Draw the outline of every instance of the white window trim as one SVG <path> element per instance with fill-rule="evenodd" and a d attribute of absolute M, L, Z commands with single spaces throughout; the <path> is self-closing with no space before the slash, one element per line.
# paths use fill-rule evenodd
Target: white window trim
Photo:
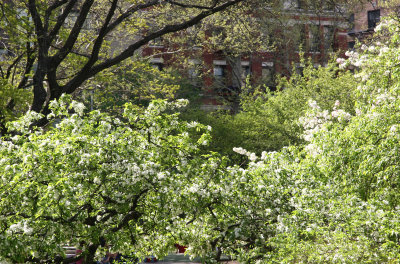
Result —
<path fill-rule="evenodd" d="M 227 65 L 227 62 L 224 60 L 213 60 L 213 64 L 216 65 Z"/>
<path fill-rule="evenodd" d="M 163 58 L 152 58 L 150 61 L 150 63 L 164 63 L 164 62 Z"/>
<path fill-rule="evenodd" d="M 274 66 L 274 62 L 262 62 L 262 67 L 273 67 Z"/>

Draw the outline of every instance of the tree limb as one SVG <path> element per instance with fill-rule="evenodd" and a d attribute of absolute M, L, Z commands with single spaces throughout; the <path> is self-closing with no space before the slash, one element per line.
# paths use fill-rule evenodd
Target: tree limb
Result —
<path fill-rule="evenodd" d="M 91 65 L 90 64 L 83 67 L 80 71 L 75 78 L 74 78 L 63 87 L 63 92 L 70 93 L 74 92 L 84 81 L 102 71 L 117 64 L 130 57 L 133 56 L 136 50 L 145 45 L 150 41 L 166 34 L 176 32 L 190 27 L 198 23 L 207 17 L 211 15 L 224 10 L 229 7 L 233 5 L 244 1 L 245 0 L 232 0 L 210 10 L 204 11 L 192 18 L 179 24 L 167 25 L 163 28 L 144 37 L 131 45 L 117 56 L 113 58 L 107 60 L 92 67 L 87 67 Z"/>

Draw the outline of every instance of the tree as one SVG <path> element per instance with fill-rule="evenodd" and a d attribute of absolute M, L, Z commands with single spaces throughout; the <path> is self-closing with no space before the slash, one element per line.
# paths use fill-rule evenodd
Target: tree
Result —
<path fill-rule="evenodd" d="M 1 138 L 0 157 L 0 259 L 12 262 L 68 263 L 84 257 L 85 263 L 92 263 L 105 253 L 106 248 L 101 247 L 103 241 L 112 246 L 111 250 L 140 258 L 149 254 L 149 249 L 159 256 L 166 254 L 176 241 L 174 231 L 180 221 L 187 222 L 191 220 L 185 212 L 183 198 L 196 184 L 197 178 L 205 179 L 214 177 L 212 173 L 212 157 L 207 158 L 198 154 L 199 146 L 209 141 L 208 127 L 192 122 L 180 122 L 176 114 L 166 114 L 186 104 L 183 100 L 172 103 L 156 100 L 145 110 L 126 104 L 124 118 L 120 120 L 97 110 L 83 115 L 83 105 L 64 96 L 58 101 L 52 101 L 49 106 L 52 111 L 48 117 L 51 122 L 47 127 L 30 130 L 30 124 L 43 116 L 32 111 L 21 119 L 9 124 L 9 129 L 19 131 L 18 135 Z M 66 260 L 64 245 L 76 246 L 80 244 L 83 252 L 77 258 Z M 76 112 L 70 115 L 72 109 Z"/>
<path fill-rule="evenodd" d="M 22 1 L 8 1 L 1 4 L 2 16 L 1 24 L 5 38 L 2 44 L 8 55 L 2 57 L 8 59 L 8 63 L 3 63 L 2 68 L 3 79 L 7 79 L 10 84 L 21 89 L 28 87 L 33 87 L 33 101 L 31 105 L 31 110 L 47 114 L 49 101 L 60 97 L 64 93 L 71 94 L 86 81 L 103 71 L 115 66 L 134 55 L 142 47 L 156 38 L 191 27 L 206 18 L 242 2 L 244 0 L 200 0 L 187 4 L 181 1 L 135 0 L 116 0 L 112 1 L 92 0 L 78 1 L 70 0 L 39 1 L 35 0 L 26 0 Z M 9 109 L 13 107 L 14 103 L 9 103 Z M 124 36 L 124 41 L 119 40 Z"/>
<path fill-rule="evenodd" d="M 314 100 L 324 110 L 328 111 L 334 107 L 336 101 L 340 101 L 341 108 L 351 113 L 355 112 L 354 106 L 356 99 L 355 92 L 357 85 L 357 80 L 351 72 L 340 69 L 336 61 L 331 61 L 324 67 L 315 68 L 311 60 L 302 59 L 301 62 L 304 67 L 303 73 L 295 73 L 288 79 L 279 77 L 277 81 L 278 91 L 271 92 L 265 87 L 248 87 L 241 92 L 240 99 L 241 111 L 234 115 L 226 112 L 204 113 L 203 111 L 189 110 L 184 109 L 183 117 L 189 120 L 194 120 L 213 127 L 212 135 L 213 140 L 207 148 L 229 157 L 237 164 L 243 162 L 243 156 L 231 151 L 235 147 L 242 147 L 259 155 L 264 151 L 277 151 L 286 146 L 304 144 L 303 134 L 304 130 L 299 120 L 306 112 L 309 107 L 308 100 Z"/>
<path fill-rule="evenodd" d="M 398 263 L 400 251 L 399 226 L 399 178 L 397 172 L 399 168 L 399 109 L 400 105 L 399 82 L 399 22 L 396 18 L 384 20 L 376 29 L 375 42 L 362 46 L 360 50 L 348 52 L 349 60 L 340 61 L 343 69 L 351 65 L 355 68 L 355 112 L 348 112 L 338 103 L 329 110 L 325 110 L 314 101 L 309 101 L 309 108 L 301 119 L 304 143 L 273 152 L 257 155 L 238 147 L 234 150 L 251 160 L 247 167 L 232 166 L 227 168 L 217 193 L 219 200 L 226 202 L 213 204 L 213 214 L 203 214 L 192 226 L 198 229 L 189 240 L 192 244 L 191 250 L 199 254 L 205 251 L 215 256 L 216 252 L 206 249 L 217 248 L 243 262 L 280 263 Z M 200 223 L 213 223 L 208 226 Z M 320 77 L 326 80 L 326 75 Z"/>

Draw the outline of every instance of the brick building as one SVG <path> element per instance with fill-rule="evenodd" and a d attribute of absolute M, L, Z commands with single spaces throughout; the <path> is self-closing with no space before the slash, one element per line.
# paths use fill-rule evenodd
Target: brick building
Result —
<path fill-rule="evenodd" d="M 325 64 L 329 58 L 331 54 L 339 52 L 339 56 L 343 56 L 348 47 L 348 27 L 347 15 L 343 17 L 343 10 L 337 10 L 338 7 L 328 5 L 318 10 L 313 10 L 305 7 L 301 1 L 286 1 L 284 3 L 284 10 L 288 18 L 285 22 L 285 26 L 268 33 L 260 32 L 260 34 L 269 34 L 273 40 L 280 38 L 275 51 L 266 50 L 243 54 L 233 60 L 225 55 L 223 51 L 210 51 L 202 48 L 196 50 L 197 56 L 193 56 L 189 53 L 185 54 L 193 65 L 192 69 L 188 68 L 186 73 L 188 77 L 195 77 L 199 68 L 202 73 L 200 83 L 203 96 L 203 109 L 213 109 L 215 105 L 220 105 L 221 96 L 229 99 L 240 92 L 248 75 L 253 83 L 265 83 L 271 90 L 275 89 L 274 75 L 290 76 L 294 65 L 301 71 L 299 63 L 299 45 L 301 45 L 305 56 L 311 58 L 316 66 Z M 166 51 L 171 47 L 166 47 L 162 41 L 156 43 L 152 43 L 142 51 L 144 56 L 152 56 L 151 63 L 160 70 L 165 66 L 172 64 L 173 56 Z M 296 39 L 280 34 L 289 27 L 296 35 Z M 254 17 L 266 15 L 255 11 Z M 156 57 L 152 54 L 160 52 Z"/>
<path fill-rule="evenodd" d="M 349 48 L 353 48 L 355 44 L 356 40 L 362 41 L 369 37 L 373 34 L 375 26 L 379 23 L 381 17 L 389 15 L 392 11 L 397 11 L 392 8 L 387 8 L 382 5 L 385 1 L 376 0 L 372 0 L 358 6 L 357 11 L 350 15 L 350 19 L 352 23 L 352 27 L 348 33 L 349 37 Z"/>

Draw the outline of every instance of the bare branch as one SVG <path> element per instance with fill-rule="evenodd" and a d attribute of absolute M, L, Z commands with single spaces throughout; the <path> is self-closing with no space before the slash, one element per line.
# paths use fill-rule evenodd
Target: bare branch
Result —
<path fill-rule="evenodd" d="M 108 26 L 112 18 L 117 7 L 118 0 L 113 0 L 111 6 L 109 10 L 106 18 L 98 34 L 98 36 L 95 41 L 94 44 L 90 58 L 86 65 L 88 66 L 92 66 L 98 60 L 98 56 L 103 42 L 104 42 L 104 38 L 107 34 L 108 30 Z"/>
<path fill-rule="evenodd" d="M 61 15 L 58 16 L 56 24 L 53 28 L 49 34 L 49 42 L 51 43 L 57 35 L 59 32 L 66 19 L 71 12 L 77 1 L 71 0 L 70 1 L 66 7 L 65 8 Z M 53 9 L 50 9 L 50 8 L 45 12 L 49 12 L 48 16 L 50 16 Z M 67 2 L 65 1 L 59 1 L 62 2 Z"/>
<path fill-rule="evenodd" d="M 42 20 L 41 21 L 40 15 L 37 9 L 36 2 L 35 0 L 29 0 L 28 7 L 30 13 L 34 24 L 35 30 L 37 36 L 37 40 L 39 45 L 39 49 L 41 50 L 45 49 L 45 33 Z"/>
<path fill-rule="evenodd" d="M 190 4 L 186 4 L 171 0 L 166 0 L 169 4 L 174 5 L 185 8 L 191 8 L 200 9 L 211 10 L 216 6 L 217 2 L 218 1 L 214 1 L 213 5 L 211 6 L 206 6 Z"/>
<path fill-rule="evenodd" d="M 113 30 L 113 29 L 124 21 L 137 11 L 141 10 L 160 4 L 160 1 L 158 0 L 152 0 L 147 3 L 129 7 L 126 12 L 125 12 L 122 14 L 109 25 L 106 31 L 106 33 L 108 33 Z"/>
<path fill-rule="evenodd" d="M 113 66 L 134 55 L 135 51 L 141 47 L 145 45 L 150 41 L 164 35 L 182 30 L 190 27 L 198 23 L 207 17 L 211 15 L 224 10 L 229 7 L 233 5 L 244 1 L 245 0 L 232 0 L 210 10 L 204 11 L 192 18 L 188 20 L 178 24 L 167 25 L 163 28 L 144 37 L 138 41 L 131 45 L 125 50 L 115 57 L 107 60 L 99 64 L 92 67 L 88 64 L 84 66 L 74 79 L 64 86 L 63 91 L 67 93 L 71 93 L 84 82 L 87 78 L 95 75 L 103 70 Z"/>
<path fill-rule="evenodd" d="M 94 0 L 86 0 L 83 4 L 80 11 L 76 21 L 63 47 L 60 49 L 58 53 L 53 56 L 50 60 L 50 64 L 52 64 L 52 66 L 56 66 L 60 64 L 66 57 L 69 54 L 73 47 L 81 31 L 85 21 L 94 2 Z"/>

